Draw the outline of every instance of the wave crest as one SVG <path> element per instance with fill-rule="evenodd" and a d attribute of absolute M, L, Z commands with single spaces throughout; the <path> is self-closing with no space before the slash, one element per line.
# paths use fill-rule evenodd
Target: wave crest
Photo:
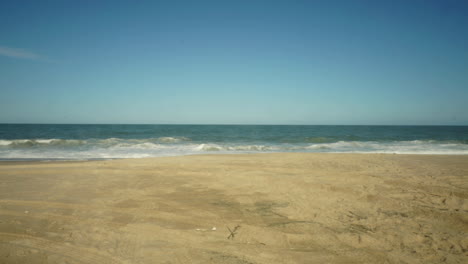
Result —
<path fill-rule="evenodd" d="M 386 153 L 409 154 L 453 154 L 468 155 L 468 143 L 461 141 L 415 140 L 411 141 L 341 141 L 325 143 L 275 143 L 241 142 L 237 143 L 231 142 L 205 142 L 195 141 L 182 137 L 161 137 L 163 138 L 131 139 L 124 139 L 116 138 L 80 140 L 70 139 L 30 139 L 0 140 L 0 159 L 26 159 L 30 158 L 47 159 L 83 159 L 106 158 L 128 158 L 187 155 L 207 153 L 253 153 L 276 152 L 323 152 L 346 153 Z"/>
<path fill-rule="evenodd" d="M 0 140 L 0 146 L 17 147 L 25 147 L 46 146 L 74 146 L 83 145 L 87 143 L 87 141 L 86 140 L 58 139 L 19 139 L 15 140 Z"/>
<path fill-rule="evenodd" d="M 160 137 L 156 139 L 157 142 L 166 143 L 175 143 L 187 141 L 190 141 L 190 139 L 186 137 Z"/>

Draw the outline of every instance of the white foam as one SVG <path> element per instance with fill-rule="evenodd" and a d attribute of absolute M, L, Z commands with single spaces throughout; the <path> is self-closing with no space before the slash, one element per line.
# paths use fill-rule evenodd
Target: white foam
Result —
<path fill-rule="evenodd" d="M 201 144 L 195 148 L 195 150 L 200 151 L 218 151 L 227 150 L 222 147 L 222 146 L 215 144 Z"/>
<path fill-rule="evenodd" d="M 186 141 L 190 141 L 190 139 L 185 137 L 160 137 L 156 139 L 158 142 L 165 143 L 176 143 Z"/>
<path fill-rule="evenodd" d="M 306 148 L 310 150 L 315 150 L 327 152 L 342 152 L 365 153 L 386 153 L 409 154 L 468 154 L 468 144 L 452 143 L 444 143 L 433 141 L 413 140 L 415 141 L 404 141 L 382 142 L 378 142 L 370 141 L 366 142 L 348 141 L 341 141 L 334 143 L 308 145 Z"/>
<path fill-rule="evenodd" d="M 69 140 L 61 139 L 17 139 L 15 140 L 0 140 L 0 146 L 17 146 L 26 147 L 31 146 L 52 145 L 77 145 L 84 144 L 87 142 L 84 140 L 77 140 L 67 139 Z"/>
<path fill-rule="evenodd" d="M 11 144 L 11 141 L 9 140 L 0 140 L 0 146 L 7 146 Z"/>
<path fill-rule="evenodd" d="M 104 144 L 115 144 L 121 142 L 122 140 L 118 138 L 109 138 L 105 139 L 101 139 L 97 140 L 96 139 L 97 143 Z"/>
<path fill-rule="evenodd" d="M 148 142 L 143 142 L 145 143 L 130 144 L 132 143 L 120 143 L 111 147 L 114 149 L 119 149 L 117 148 L 124 149 L 159 149 L 162 147 L 161 145 Z"/>
<path fill-rule="evenodd" d="M 280 148 L 276 148 L 271 146 L 259 145 L 241 145 L 237 146 L 234 146 L 226 148 L 231 151 L 255 151 L 262 152 L 269 151 L 280 150 Z"/>
<path fill-rule="evenodd" d="M 340 141 L 332 143 L 319 143 L 311 144 L 303 143 L 291 144 L 246 144 L 225 142 L 221 143 L 217 142 L 196 143 L 187 139 L 179 139 L 184 141 L 164 140 L 160 138 L 144 139 L 129 139 L 110 138 L 106 139 L 71 140 L 59 139 L 32 139 L 0 140 L 0 159 L 84 159 L 107 158 L 134 158 L 168 156 L 174 156 L 209 153 L 213 154 L 236 153 L 290 152 L 309 152 L 386 153 L 409 154 L 459 154 L 468 155 L 468 145 L 461 142 L 447 142 L 423 140 L 378 142 L 374 141 Z"/>

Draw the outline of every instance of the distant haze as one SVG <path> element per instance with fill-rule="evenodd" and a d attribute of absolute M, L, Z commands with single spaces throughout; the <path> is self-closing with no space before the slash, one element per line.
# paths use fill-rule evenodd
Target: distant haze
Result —
<path fill-rule="evenodd" d="M 468 1 L 350 1 L 240 1 L 1 1 L 0 14 L 0 123 L 68 123 L 167 124 L 281 124 L 468 125 Z"/>

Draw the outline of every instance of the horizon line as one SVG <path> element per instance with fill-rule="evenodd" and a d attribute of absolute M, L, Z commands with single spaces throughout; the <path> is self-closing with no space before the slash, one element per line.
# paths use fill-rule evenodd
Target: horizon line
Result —
<path fill-rule="evenodd" d="M 232 123 L 223 124 L 209 123 L 0 123 L 0 125 L 170 125 L 181 126 L 185 125 L 190 126 L 190 125 L 195 126 L 232 126 L 468 126 L 468 124 L 430 124 L 432 125 L 426 124 L 254 124 Z"/>

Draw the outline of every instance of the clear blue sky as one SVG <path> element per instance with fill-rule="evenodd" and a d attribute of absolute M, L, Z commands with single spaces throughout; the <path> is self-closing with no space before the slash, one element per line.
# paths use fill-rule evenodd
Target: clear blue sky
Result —
<path fill-rule="evenodd" d="M 468 1 L 416 1 L 350 1 L 241 1 L 75 1 L 15 1 L 0 1 L 0 123 L 170 123 L 249 124 L 341 124 L 468 125 Z"/>

